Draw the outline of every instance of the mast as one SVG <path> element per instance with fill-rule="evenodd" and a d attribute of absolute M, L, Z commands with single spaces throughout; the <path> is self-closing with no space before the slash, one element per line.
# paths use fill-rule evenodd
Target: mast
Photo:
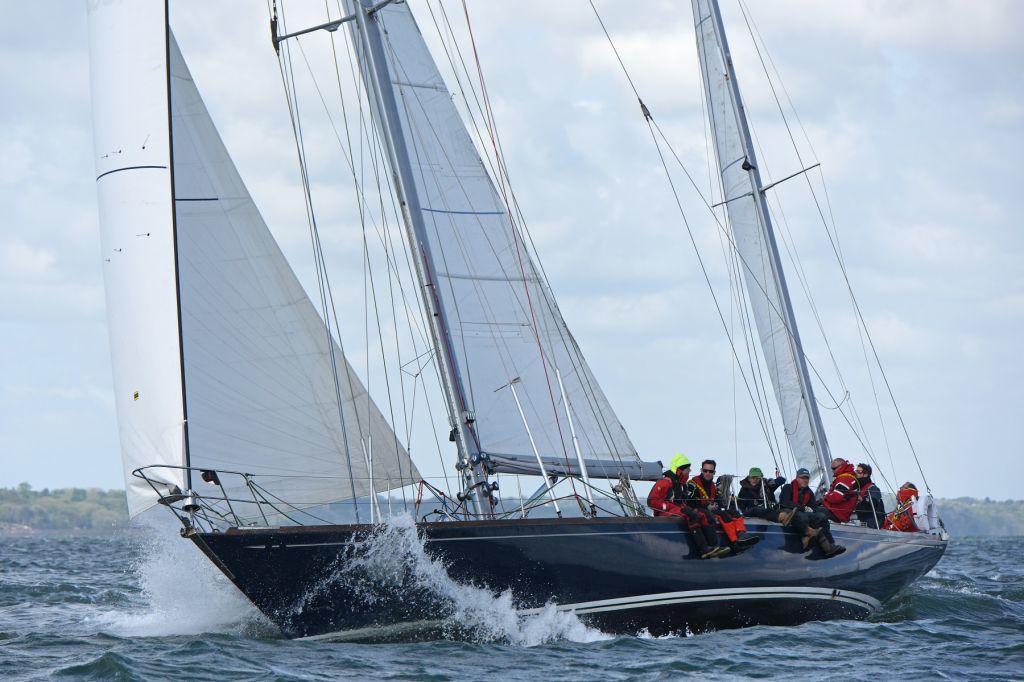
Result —
<path fill-rule="evenodd" d="M 471 496 L 477 515 L 486 512 L 479 496 L 487 491 L 487 471 L 472 430 L 473 416 L 467 409 L 461 379 L 455 366 L 445 311 L 436 289 L 434 257 L 428 245 L 427 233 L 409 154 L 401 128 L 401 121 L 390 75 L 387 69 L 383 43 L 375 13 L 388 3 L 375 4 L 370 0 L 347 0 L 346 4 L 355 16 L 353 32 L 363 48 L 356 53 L 362 61 L 362 70 L 368 82 L 379 130 L 384 140 L 394 181 L 395 191 L 400 204 L 420 288 L 422 302 L 428 321 L 432 342 L 441 370 L 442 385 L 458 452 L 457 468 L 463 473 L 467 497 Z"/>
<path fill-rule="evenodd" d="M 728 127 L 735 124 L 743 158 L 740 167 L 747 175 L 747 193 L 731 196 L 726 183 L 727 173 L 735 172 L 735 165 L 740 159 L 723 157 L 722 151 L 727 146 L 719 137 L 716 151 L 732 227 L 738 243 L 742 239 L 737 226 L 737 214 L 752 205 L 760 232 L 759 245 L 761 253 L 752 258 L 744 257 L 741 246 L 737 244 L 746 274 L 748 293 L 755 315 L 766 356 L 784 346 L 789 358 L 766 358 L 768 362 L 791 363 L 790 373 L 784 368 L 770 372 L 783 415 L 787 435 L 797 457 L 810 444 L 821 466 L 822 481 L 828 481 L 831 458 L 825 433 L 815 398 L 784 274 L 744 108 L 717 0 L 693 0 L 699 52 L 711 117 L 719 107 L 726 109 L 725 115 L 734 117 L 732 121 L 712 120 L 717 137 L 732 132 Z M 725 86 L 732 100 L 728 103 L 716 102 L 712 92 L 710 68 L 702 23 L 709 21 L 723 61 Z M 807 443 L 799 434 L 801 429 L 791 426 L 787 417 L 786 395 L 790 374 L 794 374 L 799 390 L 799 399 L 804 413 L 790 417 L 797 422 L 808 421 L 811 443 Z M 753 269 L 758 264 L 768 265 L 767 281 L 760 281 Z M 775 329 L 772 318 L 781 317 L 783 330 Z M 780 334 L 784 337 L 784 344 L 777 341 Z M 755 304 L 762 304 L 760 311 Z"/>

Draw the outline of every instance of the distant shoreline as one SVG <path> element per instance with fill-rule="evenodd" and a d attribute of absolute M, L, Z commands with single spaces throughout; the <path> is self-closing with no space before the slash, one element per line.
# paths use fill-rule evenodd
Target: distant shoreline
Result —
<path fill-rule="evenodd" d="M 34 490 L 24 483 L 15 488 L 0 488 L 0 536 L 30 535 L 101 534 L 132 528 L 128 516 L 125 492 L 121 490 L 84 489 L 80 488 Z M 1001 536 L 1024 536 L 1024 500 L 1011 500 L 999 501 L 961 497 L 952 499 L 938 499 L 937 506 L 946 527 L 954 537 Z"/>

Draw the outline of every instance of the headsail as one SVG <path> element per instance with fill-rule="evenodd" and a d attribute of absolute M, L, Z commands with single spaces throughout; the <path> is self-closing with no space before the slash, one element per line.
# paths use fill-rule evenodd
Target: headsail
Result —
<path fill-rule="evenodd" d="M 411 167 L 408 206 L 414 228 L 414 256 L 422 257 L 443 326 L 440 346 L 451 365 L 458 405 L 472 416 L 468 449 L 491 455 L 499 470 L 538 473 L 528 434 L 508 385 L 515 379 L 526 418 L 542 457 L 570 472 L 575 460 L 556 373 L 560 373 L 591 476 L 617 477 L 620 471 L 637 478 L 660 475 L 658 463 L 643 464 L 574 341 L 547 286 L 530 257 L 518 226 L 514 224 L 480 157 L 407 5 L 395 3 L 373 12 L 370 19 L 380 28 L 387 81 L 396 101 L 394 119 L 387 122 L 408 155 Z M 349 1 L 350 10 L 360 6 L 358 0 Z"/>
<path fill-rule="evenodd" d="M 829 458 L 828 448 L 807 370 L 763 194 L 756 161 L 750 141 L 744 112 L 715 0 L 693 0 L 697 44 L 723 191 L 734 241 L 764 355 L 779 406 L 789 444 L 799 466 L 809 468 L 814 479 L 824 476 Z"/>
<path fill-rule="evenodd" d="M 240 470 L 258 475 L 260 486 L 298 507 L 367 495 L 370 481 L 362 449 L 372 444 L 374 486 L 378 492 L 414 483 L 420 477 L 408 454 L 350 366 L 285 259 L 244 186 L 218 134 L 172 36 L 171 41 L 171 90 L 175 191 L 181 291 L 182 332 L 191 461 L 192 466 Z M 339 416 L 331 344 L 344 412 Z"/>
<path fill-rule="evenodd" d="M 145 482 L 130 475 L 135 468 L 153 464 L 184 466 L 183 399 L 171 206 L 164 3 L 131 2 L 114 6 L 96 3 L 89 4 L 91 84 L 97 184 L 107 314 L 112 360 L 114 393 L 130 514 L 137 514 L 155 502 L 156 494 Z M 186 488 L 181 470 L 166 469 L 161 476 L 167 486 Z"/>
<path fill-rule="evenodd" d="M 368 494 L 370 476 L 362 449 L 372 442 L 374 488 L 379 491 L 414 482 L 420 477 L 406 452 L 334 342 L 260 216 L 217 133 L 167 26 L 163 2 L 99 5 L 90 12 L 98 180 L 106 266 L 106 285 L 118 412 L 131 515 L 138 514 L 156 502 L 156 493 L 129 474 L 136 467 L 154 465 L 198 467 L 252 473 L 263 489 L 295 506 L 306 507 Z M 249 497 L 240 479 L 220 478 L 231 498 Z M 184 489 L 189 481 L 176 470 L 167 469 L 167 481 Z M 188 418 L 187 450 L 183 438 L 185 413 Z M 176 220 L 172 222 L 172 172 Z"/>

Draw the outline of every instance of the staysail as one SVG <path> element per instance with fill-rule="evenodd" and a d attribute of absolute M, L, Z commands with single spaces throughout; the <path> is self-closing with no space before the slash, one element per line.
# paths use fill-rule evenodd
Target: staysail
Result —
<path fill-rule="evenodd" d="M 815 480 L 824 476 L 830 457 L 787 291 L 747 124 L 717 6 L 714 0 L 692 0 L 698 50 L 725 204 L 761 346 L 780 410 L 789 444 L 798 466 L 808 468 Z"/>
<path fill-rule="evenodd" d="M 129 473 L 136 468 L 156 464 L 249 472 L 263 490 L 299 508 L 368 495 L 371 477 L 364 452 L 372 445 L 373 489 L 380 491 L 415 482 L 420 476 L 396 436 L 368 395 L 299 283 L 258 212 L 217 133 L 167 26 L 164 2 L 99 5 L 90 9 L 94 115 L 108 310 L 121 441 L 132 516 L 154 504 L 158 495 Z M 251 498 L 240 478 L 221 476 L 229 497 Z M 170 468 L 156 472 L 184 490 L 190 481 L 178 471 Z M 192 487 L 206 485 L 193 478 Z"/>
<path fill-rule="evenodd" d="M 518 226 L 514 224 L 477 151 L 406 3 L 396 3 L 374 10 L 370 17 L 381 37 L 384 80 L 395 110 L 378 115 L 377 123 L 403 147 L 411 168 L 406 189 L 415 258 L 423 258 L 426 286 L 430 288 L 441 324 L 439 350 L 450 364 L 457 409 L 470 416 L 467 449 L 490 455 L 499 471 L 538 473 L 527 426 L 550 473 L 579 473 L 557 377 L 561 376 L 590 476 L 616 478 L 621 472 L 636 478 L 660 476 L 660 464 L 642 462 L 573 339 L 548 288 L 530 256 Z M 509 384 L 515 380 L 527 424 L 520 417 Z M 367 10 L 358 0 L 345 3 L 350 12 Z M 368 65 L 362 45 L 364 76 Z M 357 46 L 361 39 L 352 23 Z"/>

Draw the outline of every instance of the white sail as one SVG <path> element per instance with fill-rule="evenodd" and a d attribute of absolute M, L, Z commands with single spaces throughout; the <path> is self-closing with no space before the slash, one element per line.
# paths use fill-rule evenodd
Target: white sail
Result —
<path fill-rule="evenodd" d="M 736 84 L 730 80 L 727 49 L 715 5 L 709 0 L 693 0 L 697 44 L 722 187 L 736 249 L 745 278 L 747 291 L 764 357 L 774 389 L 788 440 L 798 466 L 808 468 L 815 481 L 824 475 L 823 462 L 828 459 L 827 446 L 801 352 L 799 341 L 774 243 L 766 207 L 763 203 L 756 163 L 746 137 L 745 115 Z"/>
<path fill-rule="evenodd" d="M 488 453 L 502 470 L 536 473 L 537 467 L 526 429 L 507 384 L 516 378 L 527 422 L 540 452 L 553 471 L 577 472 L 565 411 L 555 372 L 560 372 L 591 476 L 617 477 L 621 471 L 637 477 L 661 474 L 656 462 L 643 468 L 634 448 L 570 334 L 550 292 L 529 255 L 521 233 L 511 219 L 465 127 L 407 5 L 395 3 L 375 12 L 370 19 L 379 23 L 387 78 L 396 99 L 397 120 L 389 123 L 410 158 L 412 187 L 407 188 L 410 214 L 425 227 L 413 248 L 415 257 L 422 258 L 443 323 L 442 350 L 454 369 L 457 402 L 475 418 L 469 437 L 469 449 Z"/>
<path fill-rule="evenodd" d="M 133 517 L 155 503 L 159 494 L 130 473 L 141 466 L 164 466 L 146 473 L 183 490 L 190 484 L 215 498 L 220 492 L 172 467 L 189 466 L 249 473 L 266 492 L 296 506 L 306 507 L 368 494 L 371 480 L 362 449 L 372 443 L 374 489 L 379 491 L 414 482 L 420 476 L 401 444 L 340 352 L 259 215 L 219 137 L 167 27 L 164 2 L 125 2 L 90 6 L 92 88 L 100 213 L 115 392 L 130 513 Z M 220 476 L 230 498 L 252 498 L 241 478 Z M 253 505 L 236 507 L 249 520 L 259 514 Z"/>
<path fill-rule="evenodd" d="M 225 149 L 173 38 L 170 47 L 173 156 L 181 296 L 182 332 L 190 458 L 193 467 L 242 471 L 257 475 L 258 484 L 294 506 L 308 506 L 367 494 L 370 480 L 362 449 L 373 444 L 373 486 L 380 491 L 414 483 L 420 476 L 405 450 L 333 340 L 262 219 Z M 340 415 L 332 365 L 332 347 L 345 414 Z M 228 493 L 244 497 L 248 491 L 229 488 Z"/>
<path fill-rule="evenodd" d="M 155 1 L 112 4 L 89 3 L 91 87 L 98 199 L 107 312 L 115 396 L 129 510 L 133 516 L 154 504 L 158 495 L 147 483 L 131 475 L 131 470 L 148 465 L 183 466 L 183 422 L 184 418 L 171 203 L 164 3 Z M 185 486 L 181 470 L 167 469 L 158 474 L 167 485 Z"/>

